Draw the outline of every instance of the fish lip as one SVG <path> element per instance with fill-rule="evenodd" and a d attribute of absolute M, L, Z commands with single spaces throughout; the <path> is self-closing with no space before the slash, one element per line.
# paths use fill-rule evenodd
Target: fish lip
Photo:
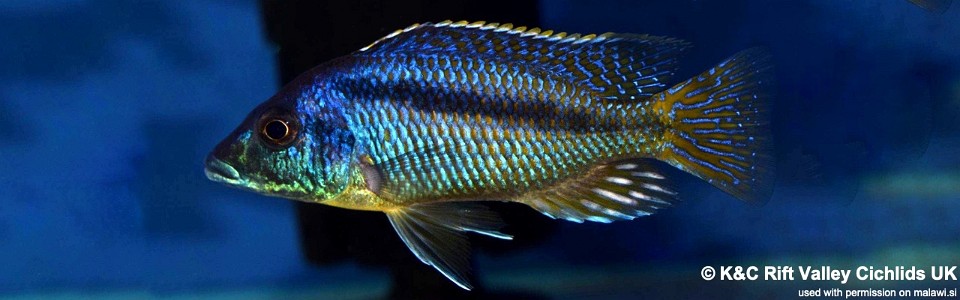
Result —
<path fill-rule="evenodd" d="M 205 174 L 207 178 L 213 181 L 234 185 L 241 184 L 241 178 L 239 172 L 233 167 L 219 159 L 212 156 L 210 156 L 206 159 L 205 166 Z"/>

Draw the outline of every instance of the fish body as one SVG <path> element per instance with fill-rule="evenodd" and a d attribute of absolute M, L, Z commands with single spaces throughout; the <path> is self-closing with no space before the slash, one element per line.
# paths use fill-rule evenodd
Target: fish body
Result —
<path fill-rule="evenodd" d="M 470 289 L 463 252 L 468 247 L 462 233 L 473 232 L 508 240 L 510 236 L 499 232 L 500 220 L 476 201 L 512 201 L 526 204 L 551 217 L 575 221 L 611 222 L 647 215 L 677 200 L 655 159 L 704 179 L 728 193 L 748 201 L 761 201 L 769 192 L 765 179 L 767 155 L 764 111 L 770 67 L 759 50 L 746 50 L 696 77 L 669 88 L 668 84 L 687 43 L 671 38 L 630 34 L 572 35 L 492 23 L 446 22 L 416 25 L 397 31 L 358 51 L 324 64 L 304 74 L 255 110 L 208 158 L 206 173 L 213 180 L 269 195 L 354 209 L 385 212 L 402 239 L 418 258 L 434 267 L 463 288 Z"/>
<path fill-rule="evenodd" d="M 517 198 L 530 191 L 542 189 L 584 172 L 597 161 L 638 156 L 650 156 L 662 146 L 663 123 L 640 102 L 593 99 L 593 91 L 577 85 L 547 71 L 519 64 L 447 54 L 416 55 L 394 52 L 361 54 L 341 60 L 350 71 L 332 75 L 340 97 L 355 100 L 346 104 L 348 124 L 357 135 L 359 151 L 369 155 L 371 164 L 378 166 L 389 175 L 375 191 L 388 193 L 392 205 L 403 206 L 431 202 Z"/>

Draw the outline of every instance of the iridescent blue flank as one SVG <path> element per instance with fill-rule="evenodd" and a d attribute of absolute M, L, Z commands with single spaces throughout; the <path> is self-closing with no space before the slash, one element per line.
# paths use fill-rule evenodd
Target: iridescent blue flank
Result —
<path fill-rule="evenodd" d="M 766 95 L 760 82 L 768 68 L 758 51 L 744 51 L 702 74 L 665 91 L 686 43 L 666 37 L 609 33 L 585 36 L 479 22 L 443 22 L 413 26 L 396 32 L 356 52 L 320 66 L 297 79 L 251 115 L 247 123 L 258 135 L 219 148 L 234 148 L 211 160 L 213 178 L 274 195 L 354 209 L 385 211 L 393 227 L 416 256 L 464 288 L 470 289 L 462 260 L 456 259 L 465 243 L 461 232 L 475 232 L 499 238 L 510 237 L 497 231 L 497 218 L 463 201 L 498 200 L 524 203 L 551 217 L 574 221 L 611 222 L 649 215 L 677 200 L 652 160 L 660 160 L 695 175 L 744 200 L 764 199 L 762 175 L 765 157 L 757 154 L 764 146 L 762 100 Z M 228 168 L 239 160 L 244 170 Z"/>
<path fill-rule="evenodd" d="M 358 140 L 358 153 L 369 155 L 375 163 L 393 172 L 386 185 L 400 199 L 470 198 L 485 195 L 518 195 L 528 190 L 546 187 L 581 173 L 598 161 L 622 157 L 649 155 L 657 145 L 649 140 L 664 130 L 657 116 L 649 115 L 644 101 L 621 101 L 636 98 L 646 98 L 662 89 L 675 64 L 674 56 L 684 48 L 683 42 L 659 37 L 613 34 L 586 37 L 528 33 L 519 28 L 511 30 L 497 28 L 473 29 L 464 27 L 422 25 L 398 37 L 386 38 L 363 50 L 329 63 L 318 72 L 303 97 L 322 100 L 316 106 L 335 105 L 343 109 L 347 124 Z"/>

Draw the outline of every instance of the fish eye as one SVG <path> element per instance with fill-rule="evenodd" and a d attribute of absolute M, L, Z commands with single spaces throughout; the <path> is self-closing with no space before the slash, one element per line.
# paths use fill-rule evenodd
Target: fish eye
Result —
<path fill-rule="evenodd" d="M 275 119 L 266 123 L 264 127 L 264 134 L 268 139 L 276 141 L 285 138 L 289 133 L 289 126 L 281 120 Z"/>
<path fill-rule="evenodd" d="M 299 124 L 296 118 L 288 112 L 279 110 L 272 110 L 263 114 L 258 125 L 258 130 L 261 140 L 265 141 L 267 145 L 278 147 L 285 147 L 290 145 L 296 138 L 297 133 L 299 129 Z"/>

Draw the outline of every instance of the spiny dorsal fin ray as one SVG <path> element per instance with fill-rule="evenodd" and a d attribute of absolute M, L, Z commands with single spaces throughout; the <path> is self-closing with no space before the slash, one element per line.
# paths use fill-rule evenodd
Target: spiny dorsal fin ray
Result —
<path fill-rule="evenodd" d="M 498 232 L 502 222 L 498 216 L 481 205 L 462 202 L 439 203 L 420 204 L 401 209 L 386 212 L 390 222 L 403 241 L 414 254 L 422 262 L 435 268 L 446 277 L 462 288 L 469 290 L 473 287 L 469 281 L 469 265 L 470 245 L 463 232 L 474 232 L 493 237 L 510 240 L 512 236 Z"/>
<path fill-rule="evenodd" d="M 584 220 L 607 223 L 617 220 L 628 220 L 653 213 L 658 209 L 670 206 L 676 202 L 676 193 L 669 188 L 662 172 L 647 159 L 627 159 L 598 165 L 579 177 L 562 182 L 546 190 L 532 192 L 521 196 L 520 201 L 529 205 L 550 217 L 563 219 L 579 223 Z"/>
<path fill-rule="evenodd" d="M 507 62 L 524 63 L 553 73 L 587 87 L 597 93 L 600 98 L 611 100 L 644 99 L 664 89 L 677 67 L 677 57 L 687 47 L 687 43 L 680 40 L 657 36 L 611 33 L 582 35 L 578 34 L 555 33 L 551 30 L 542 31 L 538 28 L 515 27 L 511 24 L 460 21 L 456 22 L 446 21 L 438 23 L 416 24 L 394 32 L 359 50 L 356 55 L 394 54 L 399 53 L 418 55 L 465 55 L 488 58 Z"/>

